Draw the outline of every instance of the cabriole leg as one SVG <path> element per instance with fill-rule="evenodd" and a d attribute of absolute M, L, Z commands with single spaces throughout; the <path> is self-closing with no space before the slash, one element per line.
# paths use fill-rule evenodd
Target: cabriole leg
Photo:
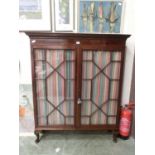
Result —
<path fill-rule="evenodd" d="M 117 131 L 113 131 L 113 142 L 117 143 L 117 139 L 118 133 Z"/>
<path fill-rule="evenodd" d="M 35 142 L 38 143 L 39 143 L 40 139 L 39 131 L 35 131 L 34 134 L 36 135 L 36 139 Z"/>

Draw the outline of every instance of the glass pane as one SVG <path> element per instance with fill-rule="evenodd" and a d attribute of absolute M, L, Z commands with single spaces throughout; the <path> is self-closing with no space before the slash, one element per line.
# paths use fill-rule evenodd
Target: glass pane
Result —
<path fill-rule="evenodd" d="M 49 64 L 45 63 L 47 62 L 41 61 L 36 61 L 35 64 L 35 74 L 37 79 L 45 79 L 49 74 L 53 72 L 53 68 L 50 67 Z"/>
<path fill-rule="evenodd" d="M 95 125 L 100 124 L 106 124 L 106 118 L 107 118 L 99 109 L 91 118 L 91 124 L 95 124 L 93 125 L 97 124 Z"/>
<path fill-rule="evenodd" d="M 38 125 L 41 126 L 46 126 L 47 124 L 46 117 L 38 117 Z"/>
<path fill-rule="evenodd" d="M 66 100 L 73 100 L 74 98 L 74 82 L 75 84 L 74 80 L 66 80 L 66 82 L 65 87 L 66 85 L 65 89 L 66 87 L 65 92 L 65 96 Z"/>
<path fill-rule="evenodd" d="M 113 52 L 112 55 L 112 60 L 115 61 L 121 61 L 121 52 Z"/>
<path fill-rule="evenodd" d="M 102 73 L 100 74 L 93 80 L 92 85 L 92 99 L 98 106 L 102 104 L 106 101 L 108 100 L 109 86 L 109 81 Z"/>
<path fill-rule="evenodd" d="M 59 111 L 55 110 L 55 111 L 51 113 L 48 117 L 48 125 L 59 125 L 64 124 L 65 120 L 64 122 L 64 116 L 62 114 L 61 115 Z"/>
<path fill-rule="evenodd" d="M 71 60 L 75 60 L 75 55 L 74 51 L 69 50 L 65 50 L 65 56 L 66 60 L 70 61 Z"/>
<path fill-rule="evenodd" d="M 116 117 L 109 117 L 108 120 L 108 124 L 116 124 Z"/>
<path fill-rule="evenodd" d="M 46 99 L 46 95 L 45 92 L 46 94 L 45 90 L 46 86 L 45 80 L 36 80 L 36 88 L 37 100 L 45 100 Z"/>
<path fill-rule="evenodd" d="M 66 116 L 73 116 L 74 114 L 74 102 L 68 101 L 66 101 L 62 103 L 58 108 L 61 112 L 62 113 Z"/>
<path fill-rule="evenodd" d="M 110 64 L 110 60 L 111 56 L 110 52 L 109 52 L 98 51 L 93 53 L 94 55 L 94 61 L 97 65 L 98 67 L 99 65 L 100 69 L 103 69 L 109 62 Z"/>
<path fill-rule="evenodd" d="M 120 65 L 121 67 L 120 63 L 112 62 L 114 63 L 112 63 L 108 66 L 106 68 L 104 72 L 110 79 L 112 79 L 116 80 L 120 78 Z"/>
<path fill-rule="evenodd" d="M 88 52 L 90 51 L 84 51 L 83 54 L 83 60 L 92 60 L 92 51 Z"/>
<path fill-rule="evenodd" d="M 117 106 L 118 102 L 114 101 L 109 101 L 106 105 L 106 110 L 103 105 L 102 110 L 105 111 L 108 116 L 111 115 L 116 115 L 117 113 Z"/>
<path fill-rule="evenodd" d="M 46 60 L 53 68 L 57 68 L 64 60 L 64 51 L 62 50 L 47 50 L 46 53 L 46 59 L 48 60 Z"/>
<path fill-rule="evenodd" d="M 95 105 L 90 102 L 92 101 L 83 101 L 81 105 L 81 116 L 89 115 L 90 116 L 92 112 L 96 110 L 97 109 Z"/>
<path fill-rule="evenodd" d="M 34 54 L 35 60 L 45 60 L 45 50 L 40 49 L 36 49 L 38 50 L 35 50 Z"/>
<path fill-rule="evenodd" d="M 119 89 L 119 81 L 111 81 L 110 84 L 110 99 L 118 99 Z"/>
<path fill-rule="evenodd" d="M 84 126 L 84 124 L 90 124 L 94 125 L 111 123 L 112 124 L 116 123 L 115 118 L 109 118 L 109 116 L 115 116 L 117 112 L 117 103 L 119 102 L 113 101 L 110 100 L 114 99 L 118 99 L 119 85 L 119 81 L 114 81 L 114 79 L 119 80 L 120 76 L 120 69 L 121 63 L 119 62 L 113 62 L 116 61 L 121 61 L 121 52 L 117 52 L 111 51 L 113 52 L 105 51 L 84 51 L 83 53 L 82 76 L 82 90 L 81 97 L 82 95 L 81 114 L 81 122 Z M 89 116 L 90 118 L 90 123 L 89 120 Z"/>
<path fill-rule="evenodd" d="M 35 65 L 36 79 L 37 77 L 36 84 L 36 88 L 38 117 L 38 122 L 40 126 L 45 125 L 65 125 L 63 124 L 73 125 L 74 123 L 74 97 L 75 73 L 74 75 L 75 69 L 75 62 L 72 61 L 75 60 L 75 52 L 74 52 L 70 50 L 65 51 L 63 50 L 36 50 L 35 53 Z M 73 116 L 71 117 L 65 117 L 67 116 Z"/>
<path fill-rule="evenodd" d="M 82 99 L 89 99 L 90 101 L 91 97 L 91 81 L 89 80 L 90 81 L 86 80 L 88 81 L 82 81 Z"/>
<path fill-rule="evenodd" d="M 89 119 L 90 121 L 89 117 L 82 117 L 81 120 L 81 124 L 84 125 L 89 125 Z"/>
<path fill-rule="evenodd" d="M 99 71 L 99 69 L 91 62 L 83 62 L 83 65 L 82 70 L 83 68 L 82 75 L 83 79 L 92 79 Z"/>
<path fill-rule="evenodd" d="M 70 62 L 66 61 L 68 62 L 64 62 L 57 70 L 63 78 L 68 79 L 74 79 L 75 75 L 75 62 Z"/>
<path fill-rule="evenodd" d="M 51 76 L 47 78 L 47 98 L 51 104 L 55 105 L 53 106 L 58 106 L 64 99 L 64 79 L 60 76 L 59 75 L 57 72 L 54 72 Z"/>
<path fill-rule="evenodd" d="M 40 124 L 38 125 L 47 125 L 47 121 L 46 116 L 54 109 L 48 102 L 44 100 L 39 100 L 38 98 L 37 102 L 38 114 L 38 119 L 40 119 L 38 123 Z"/>
<path fill-rule="evenodd" d="M 66 117 L 66 125 L 73 125 L 74 123 L 74 118 L 72 117 Z"/>

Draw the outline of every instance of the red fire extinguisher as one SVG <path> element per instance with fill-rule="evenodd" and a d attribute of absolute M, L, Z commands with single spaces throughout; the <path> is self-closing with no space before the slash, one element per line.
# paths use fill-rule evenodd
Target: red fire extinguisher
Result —
<path fill-rule="evenodd" d="M 126 106 L 122 107 L 121 111 L 120 122 L 119 131 L 121 138 L 128 139 L 129 137 L 131 124 L 132 114 L 131 106 L 124 105 Z"/>

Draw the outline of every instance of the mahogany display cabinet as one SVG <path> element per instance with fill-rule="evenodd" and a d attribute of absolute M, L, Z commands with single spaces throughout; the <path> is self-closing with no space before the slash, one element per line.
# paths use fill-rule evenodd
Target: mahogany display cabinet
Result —
<path fill-rule="evenodd" d="M 34 112 L 35 128 L 36 142 L 39 142 L 40 138 L 39 132 L 50 131 L 63 131 L 67 130 L 78 131 L 112 131 L 113 135 L 113 140 L 117 142 L 117 136 L 119 127 L 120 107 L 121 103 L 122 87 L 124 64 L 125 49 L 126 39 L 131 35 L 119 34 L 95 34 L 73 33 L 62 33 L 40 32 L 25 32 L 30 38 L 31 48 L 32 76 L 33 94 Z"/>

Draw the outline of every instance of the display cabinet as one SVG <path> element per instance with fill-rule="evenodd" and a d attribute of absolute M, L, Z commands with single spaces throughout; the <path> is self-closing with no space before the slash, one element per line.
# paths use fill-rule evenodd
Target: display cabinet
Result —
<path fill-rule="evenodd" d="M 30 37 L 31 49 L 32 71 L 33 98 L 34 106 L 35 133 L 37 137 L 36 142 L 39 142 L 40 138 L 39 133 L 43 131 L 56 131 L 60 130 L 84 131 L 98 131 L 107 130 L 113 132 L 113 138 L 116 142 L 119 126 L 120 109 L 122 90 L 122 85 L 124 65 L 125 47 L 126 39 L 131 35 L 119 34 L 91 34 L 69 33 L 32 32 L 25 32 Z"/>

